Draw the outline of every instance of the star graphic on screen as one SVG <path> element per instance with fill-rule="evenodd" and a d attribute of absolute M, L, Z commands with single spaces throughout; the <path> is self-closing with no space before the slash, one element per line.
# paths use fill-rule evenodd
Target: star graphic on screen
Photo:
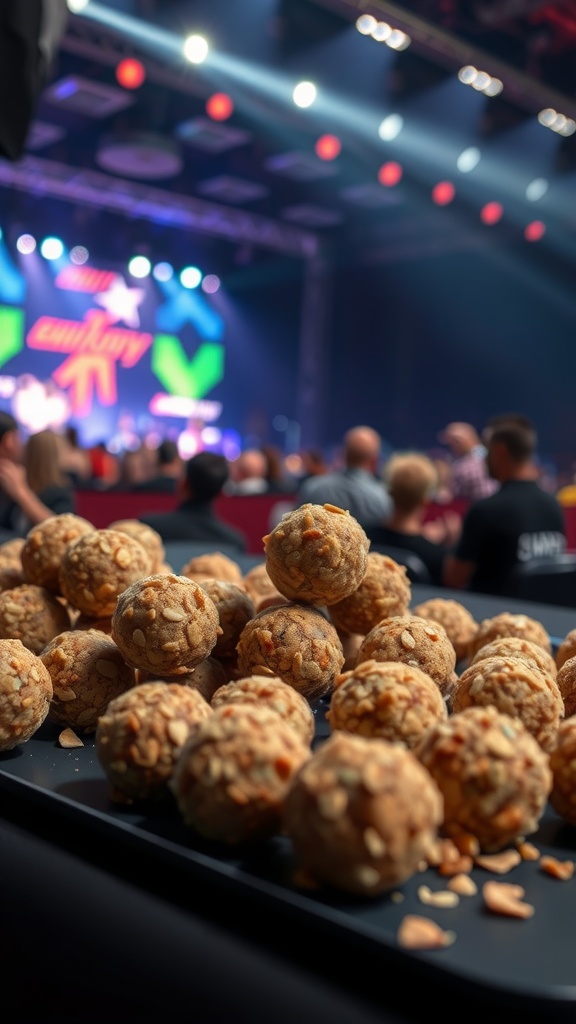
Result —
<path fill-rule="evenodd" d="M 129 288 L 122 277 L 117 276 L 107 291 L 95 294 L 94 301 L 105 309 L 112 324 L 122 320 L 129 328 L 137 328 L 140 324 L 140 319 L 137 307 L 142 303 L 145 295 L 145 290 L 141 288 Z"/>

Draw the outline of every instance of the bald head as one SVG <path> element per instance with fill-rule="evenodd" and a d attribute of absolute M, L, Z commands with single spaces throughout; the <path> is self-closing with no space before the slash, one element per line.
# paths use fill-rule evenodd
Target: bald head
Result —
<path fill-rule="evenodd" d="M 257 449 L 245 449 L 239 456 L 234 465 L 234 476 L 237 481 L 257 477 L 265 477 L 267 468 L 267 461 L 263 452 Z"/>
<path fill-rule="evenodd" d="M 381 451 L 382 440 L 378 432 L 368 426 L 358 426 L 348 430 L 344 437 L 344 457 L 347 468 L 365 468 L 372 472 L 376 470 Z"/>

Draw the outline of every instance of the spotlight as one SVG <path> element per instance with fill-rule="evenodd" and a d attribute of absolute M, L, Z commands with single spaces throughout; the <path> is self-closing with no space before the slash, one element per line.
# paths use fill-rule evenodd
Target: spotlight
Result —
<path fill-rule="evenodd" d="M 451 182 L 445 181 L 441 181 L 435 185 L 432 191 L 432 198 L 435 204 L 441 206 L 448 205 L 454 199 L 455 193 L 455 187 Z"/>
<path fill-rule="evenodd" d="M 190 36 L 185 40 L 183 52 L 187 60 L 192 63 L 197 64 L 203 63 L 207 56 L 209 49 L 208 44 L 205 38 L 195 34 Z"/>
<path fill-rule="evenodd" d="M 544 236 L 546 229 L 545 224 L 541 221 L 536 220 L 530 223 L 525 227 L 524 235 L 527 241 L 534 242 L 539 241 Z"/>
<path fill-rule="evenodd" d="M 378 130 L 379 137 L 385 141 L 392 141 L 399 135 L 402 130 L 404 123 L 403 117 L 399 114 L 394 113 L 387 116 L 381 123 Z"/>
<path fill-rule="evenodd" d="M 483 223 L 490 226 L 499 222 L 503 215 L 503 207 L 499 202 L 491 201 L 484 205 L 482 208 L 480 216 Z"/>
<path fill-rule="evenodd" d="M 172 266 L 167 262 L 160 262 L 155 265 L 152 271 L 153 277 L 158 281 L 163 283 L 168 281 L 173 277 L 174 271 Z"/>
<path fill-rule="evenodd" d="M 532 202 L 537 201 L 543 197 L 548 190 L 549 186 L 548 180 L 544 178 L 536 178 L 531 181 L 526 188 L 526 198 Z"/>
<path fill-rule="evenodd" d="M 366 14 L 359 17 L 356 22 L 356 27 L 359 32 L 364 35 L 371 35 L 377 23 L 375 17 L 369 14 Z"/>
<path fill-rule="evenodd" d="M 126 58 L 119 63 L 116 69 L 116 77 L 119 84 L 126 89 L 137 89 L 142 85 L 145 79 L 145 68 L 139 60 L 131 58 Z"/>
<path fill-rule="evenodd" d="M 55 260 L 60 258 L 64 251 L 64 246 L 61 240 L 55 237 L 47 237 L 42 241 L 40 248 L 40 252 L 43 257 L 48 260 Z"/>
<path fill-rule="evenodd" d="M 128 266 L 129 273 L 134 277 L 139 278 L 145 278 L 150 274 L 151 268 L 150 260 L 146 257 L 141 255 L 137 255 L 130 260 Z"/>
<path fill-rule="evenodd" d="M 202 280 L 202 272 L 196 267 L 192 266 L 188 266 L 181 271 L 180 276 L 180 281 L 183 287 L 190 289 L 194 289 L 198 287 Z"/>
<path fill-rule="evenodd" d="M 481 158 L 480 150 L 476 147 L 469 147 L 461 152 L 457 159 L 457 169 L 463 173 L 467 173 L 473 170 L 479 162 Z"/>
<path fill-rule="evenodd" d="M 389 161 L 381 166 L 378 172 L 378 179 L 381 184 L 387 187 L 393 187 L 399 183 L 402 177 L 403 173 L 401 165 L 394 161 Z"/>
<path fill-rule="evenodd" d="M 30 254 L 35 251 L 37 243 L 34 237 L 30 234 L 23 234 L 17 239 L 16 246 L 19 252 L 25 255 Z"/>
<path fill-rule="evenodd" d="M 572 135 L 576 130 L 576 123 L 573 119 L 569 118 L 552 108 L 547 108 L 540 111 L 538 115 L 538 119 L 539 123 L 548 128 L 565 137 Z"/>
<path fill-rule="evenodd" d="M 341 153 L 341 143 L 337 136 L 330 134 L 325 134 L 318 139 L 315 145 L 315 151 L 318 157 L 323 160 L 328 161 L 335 159 Z"/>
<path fill-rule="evenodd" d="M 230 117 L 233 111 L 234 107 L 231 97 L 224 93 L 215 93 L 206 101 L 206 110 L 210 118 L 216 121 L 225 121 Z"/>
<path fill-rule="evenodd" d="M 302 81 L 293 89 L 293 99 L 295 104 L 301 108 L 306 108 L 311 106 L 315 101 L 317 94 L 316 86 L 312 82 L 306 81 Z"/>
<path fill-rule="evenodd" d="M 205 276 L 202 281 L 202 285 L 201 286 L 203 291 L 208 294 L 213 294 L 217 292 L 221 285 L 220 279 L 217 275 L 211 274 Z"/>
<path fill-rule="evenodd" d="M 74 246 L 70 252 L 70 259 L 73 264 L 80 265 L 85 264 L 89 258 L 89 252 L 86 247 L 79 245 L 81 246 Z"/>
<path fill-rule="evenodd" d="M 67 6 L 69 10 L 73 13 L 79 13 L 85 9 L 88 6 L 89 0 L 67 0 Z"/>

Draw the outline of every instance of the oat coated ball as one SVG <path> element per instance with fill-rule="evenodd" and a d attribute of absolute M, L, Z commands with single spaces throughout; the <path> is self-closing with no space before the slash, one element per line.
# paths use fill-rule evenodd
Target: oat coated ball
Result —
<path fill-rule="evenodd" d="M 447 706 L 435 681 L 419 668 L 400 662 L 384 662 L 369 660 L 338 676 L 326 716 L 332 732 L 339 730 L 367 737 L 377 737 L 402 744 L 411 750 L 430 724 L 447 719 Z"/>
<path fill-rule="evenodd" d="M 535 665 L 522 658 L 497 656 L 484 659 L 466 668 L 460 676 L 451 696 L 451 708 L 454 713 L 471 706 L 495 706 L 500 712 L 520 718 L 528 731 L 544 749 L 549 750 L 555 741 L 559 724 L 564 715 L 564 705 L 556 678 L 543 672 Z"/>
<path fill-rule="evenodd" d="M 212 709 L 197 690 L 172 682 L 150 681 L 139 684 L 113 699 L 99 718 L 96 731 L 96 754 L 109 783 L 111 799 L 118 802 L 147 801 L 164 801 L 172 799 L 169 784 L 175 764 L 185 742 L 196 727 L 212 715 Z"/>
<path fill-rule="evenodd" d="M 576 713 L 576 654 L 575 656 L 566 659 L 558 669 L 556 679 L 564 704 L 564 717 L 568 718 Z"/>
<path fill-rule="evenodd" d="M 536 831 L 545 809 L 552 782 L 549 757 L 519 718 L 501 712 L 493 705 L 469 707 L 448 717 L 448 721 L 432 725 L 414 749 L 415 754 L 434 778 L 444 798 L 443 834 L 453 839 L 466 834 L 474 836 L 483 852 L 495 852 Z"/>
<path fill-rule="evenodd" d="M 310 748 L 287 721 L 269 707 L 245 703 L 226 703 L 212 710 L 211 716 L 201 723 L 186 742 L 177 761 L 170 784 L 184 823 L 193 828 L 204 837 L 230 844 L 270 837 L 280 831 L 284 800 L 290 781 L 311 753 Z"/>
<path fill-rule="evenodd" d="M 336 675 L 341 671 L 344 660 L 342 646 L 336 630 L 319 609 L 303 604 L 290 603 L 260 612 L 247 623 L 241 633 L 237 647 L 237 670 L 239 676 L 264 675 L 278 676 L 312 702 L 319 699 L 332 689 Z"/>
<path fill-rule="evenodd" d="M 469 657 L 470 645 L 476 633 L 478 626 L 478 622 L 466 607 L 457 600 L 438 597 L 432 598 L 417 605 L 413 609 L 413 614 L 437 622 L 443 626 L 456 652 L 456 662 L 465 662 Z"/>
<path fill-rule="evenodd" d="M 22 568 L 21 556 L 21 552 L 25 542 L 25 538 L 21 537 L 15 537 L 0 544 L 0 567 L 13 567 Z"/>
<path fill-rule="evenodd" d="M 209 704 L 215 691 L 227 682 L 226 672 L 221 662 L 210 654 L 190 670 L 176 676 L 155 676 L 139 671 L 139 682 L 152 681 L 176 682 L 180 685 L 188 686 L 199 691 L 199 692 Z"/>
<path fill-rule="evenodd" d="M 116 520 L 110 523 L 108 528 L 122 532 L 140 542 L 151 558 L 151 574 L 160 572 L 165 562 L 166 554 L 164 544 L 161 536 L 156 530 L 134 518 Z"/>
<path fill-rule="evenodd" d="M 556 744 L 550 753 L 550 766 L 552 774 L 552 786 L 549 796 L 550 804 L 559 815 L 567 822 L 572 825 L 576 825 L 576 717 L 572 715 L 562 721 L 559 726 Z"/>
<path fill-rule="evenodd" d="M 189 578 L 172 574 L 154 574 L 134 582 L 119 595 L 113 615 L 111 636 L 129 664 L 155 676 L 177 676 L 192 669 L 211 653 L 221 632 L 216 606 L 199 584 Z"/>
<path fill-rule="evenodd" d="M 566 634 L 557 647 L 554 657 L 558 670 L 567 659 L 576 656 L 576 628 L 575 628 Z"/>
<path fill-rule="evenodd" d="M 339 631 L 365 635 L 380 621 L 384 618 L 408 613 L 411 597 L 411 585 L 405 567 L 384 554 L 368 551 L 365 574 L 359 586 L 349 595 L 341 600 L 330 605 L 330 618 Z"/>
<path fill-rule="evenodd" d="M 499 656 L 507 656 L 523 658 L 533 664 L 548 676 L 557 677 L 557 667 L 553 655 L 549 653 L 539 644 L 521 637 L 501 637 L 486 644 L 478 650 L 470 662 L 471 665 L 490 657 Z"/>
<path fill-rule="evenodd" d="M 118 596 L 131 584 L 150 574 L 151 560 L 149 554 L 137 540 L 120 531 L 108 529 L 93 529 L 68 545 L 63 555 L 59 580 L 60 592 L 73 607 L 88 617 L 103 618 L 113 614 Z"/>
<path fill-rule="evenodd" d="M 474 657 L 478 650 L 487 643 L 502 637 L 521 637 L 539 644 L 549 653 L 551 653 L 551 642 L 547 630 L 538 620 L 524 614 L 513 614 L 509 612 L 502 612 L 494 616 L 480 621 L 475 637 L 472 640 L 470 648 L 470 658 Z"/>
<path fill-rule="evenodd" d="M 245 625 L 255 615 L 255 608 L 252 600 L 242 586 L 230 581 L 207 578 L 198 582 L 214 603 L 216 607 L 222 631 L 211 654 L 217 658 L 226 658 L 234 656 L 240 635 Z"/>
<path fill-rule="evenodd" d="M 369 541 L 362 527 L 348 511 L 329 504 L 321 505 L 306 503 L 284 514 L 275 528 L 263 538 L 267 571 L 276 588 L 290 600 L 329 606 L 347 597 L 359 586 L 365 576 Z"/>
<path fill-rule="evenodd" d="M 60 593 L 59 575 L 62 559 L 67 546 L 81 536 L 94 530 L 94 526 L 88 520 L 73 513 L 64 513 L 60 515 L 52 516 L 31 528 L 25 537 L 20 556 L 25 582 L 41 586 L 56 594 Z"/>
<path fill-rule="evenodd" d="M 215 551 L 195 556 L 187 561 L 179 573 L 198 582 L 211 578 L 218 579 L 240 584 L 242 580 L 242 571 L 239 564 L 229 556 L 219 551 Z"/>
<path fill-rule="evenodd" d="M 0 751 L 8 751 L 29 740 L 40 727 L 47 717 L 53 692 L 50 675 L 38 656 L 25 647 L 19 639 L 0 639 Z"/>
<path fill-rule="evenodd" d="M 37 655 L 51 639 L 59 633 L 70 628 L 70 617 L 66 608 L 55 595 L 42 587 L 31 584 L 23 584 L 0 593 L 0 638 L 21 640 L 25 647 Z"/>
<path fill-rule="evenodd" d="M 373 659 L 379 661 L 400 661 L 420 668 L 435 681 L 443 695 L 447 693 L 451 686 L 456 663 L 456 652 L 443 626 L 434 621 L 408 614 L 403 616 L 393 616 L 379 622 L 365 637 L 358 651 L 356 664 Z"/>
<path fill-rule="evenodd" d="M 106 633 L 95 629 L 84 630 L 70 630 L 60 633 L 41 652 L 40 657 L 52 680 L 53 692 L 48 718 L 64 726 L 90 733 L 96 729 L 98 718 L 105 710 L 109 702 L 135 684 L 134 672 L 126 663 L 116 645 Z"/>
<path fill-rule="evenodd" d="M 284 828 L 292 843 L 299 868 L 318 882 L 364 896 L 374 896 L 402 884 L 414 874 L 435 843 L 442 820 L 442 797 L 436 784 L 411 751 L 401 745 L 381 739 L 336 732 L 314 751 L 291 782 L 284 805 Z"/>
<path fill-rule="evenodd" d="M 261 604 L 263 601 L 279 599 L 284 599 L 284 595 L 280 594 L 276 587 L 272 582 L 268 574 L 266 563 L 262 562 L 255 565 L 242 576 L 242 585 L 254 603 L 255 611 L 262 611 Z"/>
<path fill-rule="evenodd" d="M 220 687 L 212 696 L 211 705 L 214 709 L 225 703 L 248 703 L 269 707 L 276 712 L 289 724 L 293 727 L 303 741 L 310 746 L 315 736 L 315 717 L 308 701 L 296 690 L 278 677 L 253 675 L 232 681 Z"/>

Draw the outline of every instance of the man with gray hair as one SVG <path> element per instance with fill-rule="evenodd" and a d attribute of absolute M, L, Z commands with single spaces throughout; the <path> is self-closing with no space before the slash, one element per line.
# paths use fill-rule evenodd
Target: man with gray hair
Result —
<path fill-rule="evenodd" d="M 297 493 L 297 503 L 331 504 L 349 511 L 364 529 L 380 525 L 390 514 L 392 509 L 391 499 L 383 482 L 377 477 L 382 447 L 382 438 L 376 430 L 369 426 L 359 425 L 349 429 L 343 437 L 343 468 L 322 475 L 310 477 L 303 481 Z"/>

